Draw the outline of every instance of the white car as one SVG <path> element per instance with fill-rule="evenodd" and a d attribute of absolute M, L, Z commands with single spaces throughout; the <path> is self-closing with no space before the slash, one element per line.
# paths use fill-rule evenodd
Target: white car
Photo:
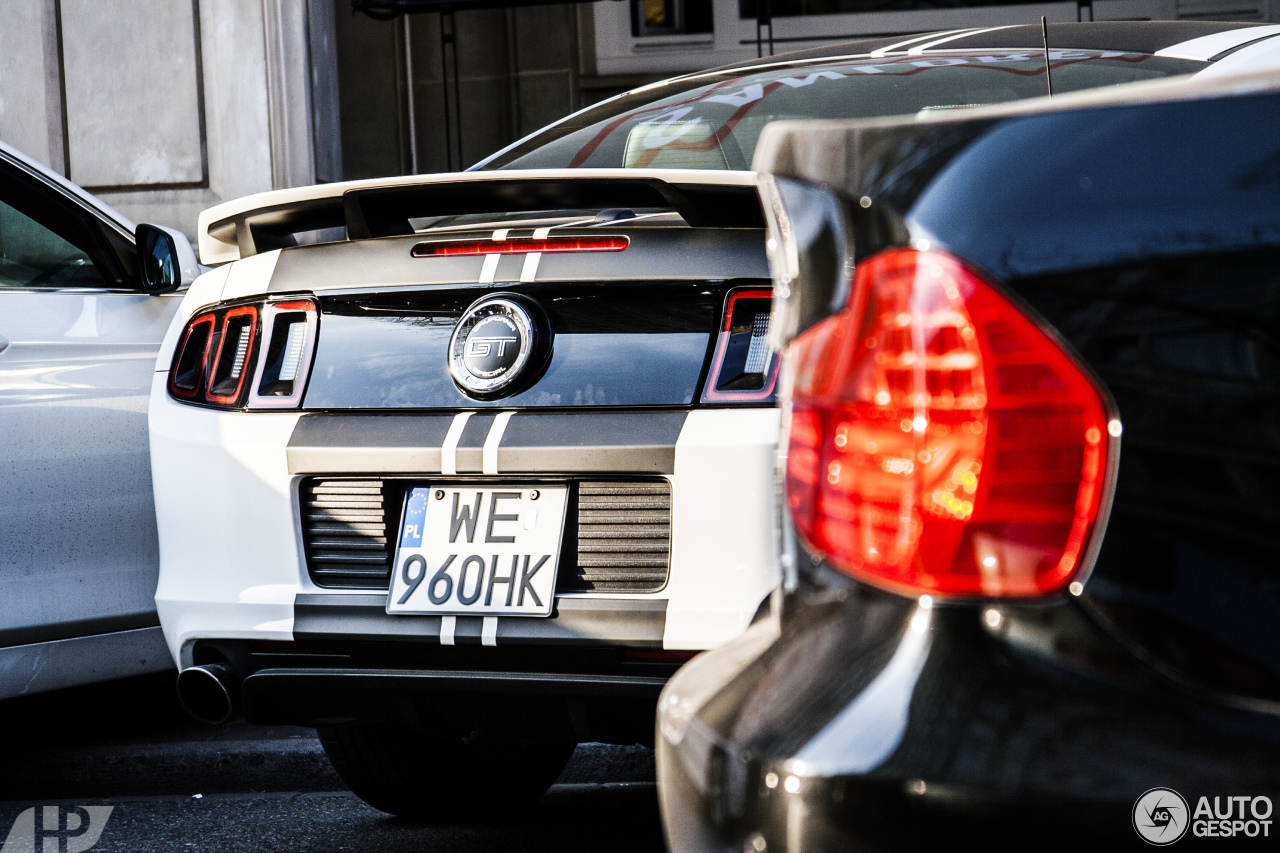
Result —
<path fill-rule="evenodd" d="M 155 356 L 182 298 L 173 291 L 197 277 L 196 257 L 185 237 L 175 231 L 132 222 L 47 167 L 0 142 L 0 488 L 0 700 L 171 668 L 153 602 L 159 562 L 145 420 Z"/>
<path fill-rule="evenodd" d="M 652 742 L 656 697 L 681 661 L 738 636 L 762 612 L 779 579 L 772 512 L 779 413 L 773 396 L 778 368 L 767 344 L 772 295 L 762 208 L 748 164 L 761 128 L 771 119 L 913 113 L 1034 96 L 1046 89 L 1039 28 L 1022 27 L 870 41 L 670 80 L 590 108 L 510 147 L 469 173 L 375 180 L 278 191 L 220 205 L 200 216 L 200 260 L 219 267 L 192 285 L 160 351 L 149 421 L 162 562 L 156 603 L 188 710 L 213 723 L 243 712 L 250 721 L 315 725 L 340 775 L 369 803 L 388 812 L 434 819 L 498 813 L 540 794 L 557 776 L 577 741 Z M 1214 55 L 1270 33 L 1200 23 L 1049 32 L 1075 43 L 1053 55 L 1055 92 L 1205 70 Z M 792 219 L 801 242 L 844 240 L 814 220 Z M 834 292 L 845 270 L 804 270 L 831 279 Z M 1194 45 L 1164 56 L 1151 46 Z"/>
<path fill-rule="evenodd" d="M 770 503 L 779 412 L 772 400 L 777 367 L 763 340 L 772 301 L 754 176 L 733 172 L 563 170 L 419 177 L 280 191 L 216 207 L 200 218 L 200 251 L 207 263 L 235 259 L 194 282 L 162 348 L 151 397 L 150 428 L 162 567 L 156 601 L 189 711 L 213 723 L 229 719 L 239 702 L 250 721 L 316 725 L 343 778 L 372 805 L 400 814 L 440 808 L 409 775 L 449 762 L 451 786 L 462 788 L 469 772 L 518 798 L 545 791 L 579 741 L 649 743 L 660 688 L 682 662 L 743 632 L 778 581 Z M 342 227 L 354 210 L 345 241 L 280 248 L 299 231 Z M 458 206 L 468 213 L 433 222 Z"/>

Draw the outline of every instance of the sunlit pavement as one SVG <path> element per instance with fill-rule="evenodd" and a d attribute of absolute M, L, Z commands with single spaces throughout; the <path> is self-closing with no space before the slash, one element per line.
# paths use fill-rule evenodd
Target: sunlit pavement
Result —
<path fill-rule="evenodd" d="M 647 749 L 583 745 L 558 782 L 535 806 L 500 823 L 488 825 L 426 826 L 386 816 L 352 796 L 333 772 L 311 730 L 285 727 L 266 729 L 241 725 L 211 728 L 189 721 L 172 696 L 172 674 L 0 703 L 4 750 L 0 758 L 0 842 L 31 806 L 113 806 L 94 851 L 375 851 L 387 853 L 403 850 L 496 851 L 662 851 L 651 752 Z M 495 802 L 495 813 L 508 811 Z"/>

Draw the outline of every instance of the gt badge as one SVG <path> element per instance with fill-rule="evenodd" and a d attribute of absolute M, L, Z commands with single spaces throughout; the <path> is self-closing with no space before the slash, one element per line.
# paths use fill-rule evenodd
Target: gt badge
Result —
<path fill-rule="evenodd" d="M 538 308 L 532 301 L 515 294 L 498 294 L 481 299 L 466 310 L 454 330 L 450 344 L 450 373 L 464 393 L 480 398 L 500 396 L 512 392 L 522 379 L 530 380 L 544 363 L 550 337 L 547 325 Z"/>

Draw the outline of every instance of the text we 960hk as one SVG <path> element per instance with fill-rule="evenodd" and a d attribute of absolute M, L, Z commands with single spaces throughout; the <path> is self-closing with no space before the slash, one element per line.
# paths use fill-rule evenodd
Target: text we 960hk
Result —
<path fill-rule="evenodd" d="M 551 614 L 568 491 L 565 485 L 471 485 L 454 483 L 417 486 L 408 491 L 386 610 L 392 614 L 441 614 L 546 616 Z"/>

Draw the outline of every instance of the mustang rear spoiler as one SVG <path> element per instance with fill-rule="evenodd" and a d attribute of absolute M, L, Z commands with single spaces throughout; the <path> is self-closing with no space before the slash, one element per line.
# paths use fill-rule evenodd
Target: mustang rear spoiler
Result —
<path fill-rule="evenodd" d="M 413 234 L 410 218 L 452 215 L 624 207 L 672 209 L 692 227 L 765 227 L 754 173 L 695 170 L 572 170 L 502 171 L 431 175 L 329 184 L 263 193 L 228 202 L 201 212 L 198 233 L 201 262 L 209 266 L 292 245 L 296 234 L 329 229 L 342 229 L 346 240 Z"/>

